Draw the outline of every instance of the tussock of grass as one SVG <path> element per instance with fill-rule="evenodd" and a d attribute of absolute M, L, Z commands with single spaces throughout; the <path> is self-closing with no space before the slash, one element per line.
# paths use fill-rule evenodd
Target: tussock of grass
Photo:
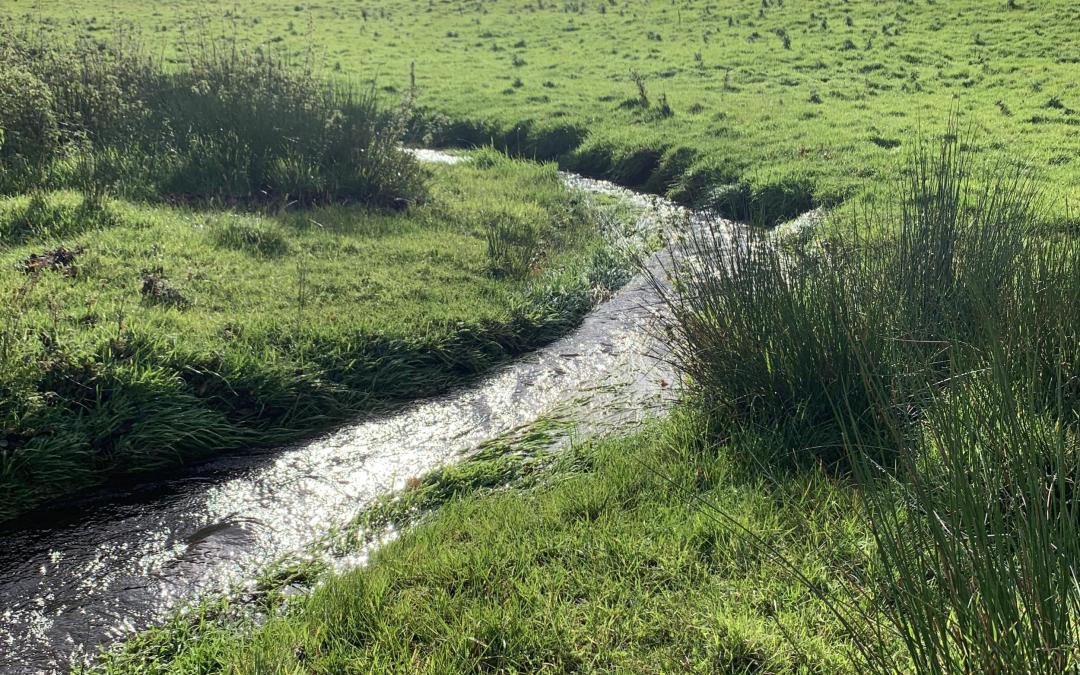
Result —
<path fill-rule="evenodd" d="M 1080 635 L 1080 593 L 1075 570 L 1080 557 L 1075 530 L 1080 354 L 1080 241 L 1041 233 L 1041 196 L 1023 168 L 997 164 L 980 181 L 955 127 L 940 145 L 918 147 L 903 175 L 898 206 L 890 227 L 853 228 L 854 237 L 827 239 L 794 254 L 774 239 L 753 235 L 746 247 L 723 245 L 709 232 L 681 244 L 688 256 L 676 266 L 670 326 L 678 360 L 722 431 L 731 423 L 782 435 L 793 458 L 756 456 L 763 467 L 839 460 L 865 498 L 864 524 L 874 537 L 876 576 L 846 581 L 838 594 L 801 579 L 846 627 L 860 673 L 1073 672 Z M 783 560 L 787 555 L 749 530 L 747 540 Z M 895 659 L 898 643 L 906 654 L 900 667 Z"/>
<path fill-rule="evenodd" d="M 362 89 L 319 76 L 310 64 L 288 60 L 264 49 L 250 50 L 234 42 L 203 40 L 189 44 L 184 68 L 169 68 L 128 36 L 100 46 L 81 40 L 52 40 L 32 23 L 20 27 L 0 26 L 0 128 L 4 128 L 4 143 L 0 145 L 0 192 L 9 194 L 46 187 L 77 187 L 98 199 L 110 192 L 140 199 L 221 203 L 321 204 L 344 201 L 383 205 L 423 198 L 423 177 L 416 161 L 398 148 L 404 131 L 401 111 L 382 105 L 373 88 Z"/>

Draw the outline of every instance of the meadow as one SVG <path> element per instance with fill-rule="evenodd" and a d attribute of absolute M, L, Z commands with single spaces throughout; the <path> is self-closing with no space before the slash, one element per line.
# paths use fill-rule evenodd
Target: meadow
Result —
<path fill-rule="evenodd" d="M 754 212 L 769 220 L 861 196 L 877 196 L 921 129 L 932 134 L 951 113 L 959 111 L 978 139 L 977 155 L 1001 155 L 1036 166 L 1053 198 L 1047 220 L 1071 228 L 1080 185 L 1075 90 L 1080 49 L 1072 39 L 1080 14 L 1068 0 L 1019 1 L 881 2 L 706 0 L 589 2 L 395 1 L 347 3 L 283 3 L 261 0 L 241 4 L 193 2 L 153 4 L 112 0 L 103 4 L 38 0 L 31 4 L 7 2 L 9 24 L 28 16 L 49 20 L 52 33 L 103 42 L 115 31 L 135 29 L 150 46 L 174 63 L 185 63 L 198 48 L 192 36 L 207 31 L 236 36 L 282 54 L 309 55 L 345 78 L 368 78 L 388 94 L 401 95 L 416 87 L 417 112 L 410 131 L 414 141 L 427 145 L 494 145 L 527 158 L 557 159 L 564 168 L 691 201 L 714 201 L 735 189 Z"/>
<path fill-rule="evenodd" d="M 390 523 L 401 533 L 358 570 L 269 569 L 256 605 L 217 597 L 113 649 L 96 666 L 104 672 L 693 672 L 1056 673 L 1080 670 L 1080 499 L 1080 243 L 1070 205 L 1078 195 L 1075 87 L 1080 11 L 1065 1 L 939 2 L 669 0 L 292 3 L 62 3 L 43 0 L 10 13 L 9 26 L 31 14 L 46 39 L 160 40 L 161 72 L 183 72 L 205 59 L 198 37 L 209 31 L 299 63 L 319 63 L 333 83 L 367 79 L 383 100 L 407 101 L 398 137 L 420 145 L 490 146 L 470 167 L 442 170 L 422 190 L 410 181 L 363 197 L 385 207 L 405 198 L 407 219 L 439 212 L 439 190 L 467 176 L 478 194 L 510 185 L 497 204 L 533 197 L 539 174 L 551 184 L 538 223 L 566 223 L 553 167 L 515 164 L 494 152 L 541 160 L 749 220 L 748 247 L 722 246 L 725 222 L 669 243 L 679 255 L 660 288 L 671 314 L 662 326 L 685 381 L 685 399 L 672 415 L 636 435 L 592 440 L 552 453 L 543 431 L 484 447 L 472 459 L 421 478 L 353 523 L 361 546 Z M 289 255 L 331 235 L 297 226 L 296 210 L 274 215 L 216 214 L 198 234 L 252 275 L 251 247 L 282 239 Z M 521 261 L 473 230 L 474 264 L 484 268 L 469 280 L 521 298 Z M 49 194 L 10 197 L 7 213 L 79 203 L 69 192 L 81 174 L 54 163 Z M 111 209 L 184 216 L 194 207 L 152 205 L 172 170 L 126 175 L 146 193 Z M 294 171 L 275 193 L 315 195 L 308 203 L 333 223 L 344 182 L 303 182 Z M 150 295 L 210 293 L 195 274 L 148 270 Z M 293 293 L 276 292 L 275 323 L 307 309 L 308 268 L 297 262 Z M 781 236 L 765 227 L 815 207 L 830 207 L 824 228 Z M 289 374 L 304 375 L 297 362 L 328 351 L 289 333 Z M 324 276 L 327 307 L 347 315 L 341 266 Z M 266 201 L 237 181 L 224 200 Z M 146 321 L 176 320 L 179 308 L 153 308 Z M 462 313 L 500 312 L 470 295 Z M 211 399 L 226 407 L 246 400 L 229 392 Z M 381 315 L 394 326 L 408 303 Z M 48 327 L 47 303 L 37 303 L 41 325 Z"/>

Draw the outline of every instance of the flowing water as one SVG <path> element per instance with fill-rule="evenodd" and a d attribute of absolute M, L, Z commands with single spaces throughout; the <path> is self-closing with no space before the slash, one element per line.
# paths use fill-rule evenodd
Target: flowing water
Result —
<path fill-rule="evenodd" d="M 55 516 L 35 527 L 0 534 L 0 673 L 56 672 L 87 659 L 101 647 L 162 619 L 172 608 L 251 577 L 261 566 L 281 555 L 303 550 L 334 526 L 345 523 L 373 499 L 438 466 L 462 458 L 482 442 L 556 411 L 583 422 L 580 433 L 596 433 L 658 414 L 670 402 L 674 375 L 660 358 L 662 349 L 648 330 L 660 301 L 646 276 L 639 276 L 594 310 L 574 333 L 555 343 L 505 366 L 475 384 L 356 423 L 302 445 L 225 457 L 186 469 L 174 479 L 144 484 Z M 566 175 L 568 184 L 588 192 L 620 195 L 638 202 L 644 218 L 663 218 L 686 213 L 665 201 L 639 196 L 605 183 Z M 422 160 L 452 162 L 453 156 L 422 152 Z M 659 271 L 664 259 L 658 254 L 648 263 Z"/>

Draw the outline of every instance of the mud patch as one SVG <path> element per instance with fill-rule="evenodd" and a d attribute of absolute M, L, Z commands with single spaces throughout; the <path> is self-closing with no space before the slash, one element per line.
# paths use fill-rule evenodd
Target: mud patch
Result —
<path fill-rule="evenodd" d="M 78 273 L 78 268 L 75 263 L 79 255 L 85 252 L 85 248 L 81 247 L 72 250 L 62 246 L 55 249 L 47 250 L 39 254 L 33 252 L 21 265 L 22 271 L 28 275 L 37 275 L 44 271 L 54 271 L 69 277 L 75 277 Z"/>
<path fill-rule="evenodd" d="M 180 289 L 172 284 L 161 267 L 150 270 L 143 270 L 141 293 L 143 300 L 147 304 L 178 307 L 182 308 L 190 305 L 188 299 L 181 293 Z"/>

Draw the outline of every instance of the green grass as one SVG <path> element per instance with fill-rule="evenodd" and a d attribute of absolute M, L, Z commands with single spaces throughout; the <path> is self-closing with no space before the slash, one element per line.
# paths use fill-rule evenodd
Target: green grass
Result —
<path fill-rule="evenodd" d="M 1023 171 L 969 183 L 971 156 L 957 138 L 915 152 L 902 176 L 897 222 L 875 223 L 873 239 L 805 238 L 800 249 L 760 233 L 745 247 L 724 247 L 706 230 L 674 244 L 693 255 L 674 264 L 666 330 L 688 383 L 688 399 L 669 419 L 638 435 L 543 451 L 545 427 L 493 443 L 462 465 L 436 471 L 385 502 L 374 504 L 334 547 L 364 547 L 393 527 L 409 526 L 358 569 L 336 574 L 315 568 L 301 583 L 309 591 L 290 600 L 272 591 L 261 611 L 224 611 L 211 604 L 129 641 L 100 662 L 105 671 L 196 672 L 872 672 L 876 673 L 1075 672 L 1080 651 L 1080 593 L 1076 487 L 1080 469 L 1080 275 L 1076 274 L 1078 240 L 1032 228 L 1041 203 Z"/>
<path fill-rule="evenodd" d="M 0 294 L 9 308 L 0 324 L 0 494 L 0 520 L 51 499 L 97 485 L 114 476 L 166 467 L 229 449 L 281 443 L 372 409 L 441 390 L 474 376 L 512 356 L 550 341 L 576 324 L 609 284 L 625 278 L 625 258 L 609 253 L 593 208 L 564 188 L 554 166 L 517 163 L 482 153 L 475 164 L 433 169 L 429 200 L 400 214 L 354 206 L 332 206 L 273 215 L 154 206 L 111 200 L 96 208 L 75 192 L 49 192 L 0 200 L 0 229 L 11 244 L 0 247 Z M 529 249 L 529 267 L 508 272 L 488 246 L 494 228 L 522 231 L 508 247 Z"/>
<path fill-rule="evenodd" d="M 687 199 L 704 197 L 719 185 L 746 183 L 740 190 L 768 217 L 880 190 L 919 131 L 937 132 L 937 123 L 956 109 L 981 136 L 975 152 L 1003 154 L 1038 166 L 1057 199 L 1051 214 L 1058 225 L 1075 221 L 1068 207 L 1080 198 L 1080 145 L 1074 132 L 1080 101 L 1072 99 L 1077 56 L 1070 40 L 1080 26 L 1080 14 L 1070 0 L 910 2 L 760 2 L 756 0 L 634 0 L 623 2 L 461 2 L 298 3 L 261 0 L 225 7 L 196 1 L 162 5 L 123 0 L 92 2 L 39 0 L 31 6 L 7 1 L 12 25 L 30 16 L 50 21 L 49 33 L 106 42 L 119 29 L 134 25 L 147 45 L 178 64 L 190 60 L 198 45 L 191 35 L 210 30 L 262 44 L 280 53 L 305 54 L 346 80 L 371 78 L 391 97 L 408 92 L 413 63 L 420 118 L 413 125 L 417 142 L 459 145 L 494 143 L 524 157 L 559 158 L 564 167 Z M 641 76 L 648 107 L 643 106 L 635 75 Z"/>
<path fill-rule="evenodd" d="M 338 575 L 312 569 L 281 577 L 315 584 L 310 593 L 285 603 L 271 591 L 261 614 L 233 610 L 225 599 L 135 639 L 103 663 L 107 669 L 194 672 L 628 671 L 633 672 L 1072 672 L 1080 649 L 1076 507 L 1080 305 L 1075 204 L 1080 192 L 1074 46 L 1080 12 L 1067 0 L 910 2 L 635 0 L 602 3 L 412 2 L 290 4 L 261 0 L 226 9 L 204 3 L 40 2 L 30 10 L 45 39 L 115 46 L 131 27 L 165 59 L 157 73 L 167 81 L 207 63 L 204 36 L 215 31 L 275 55 L 409 102 L 406 137 L 418 144 L 487 145 L 524 157 L 558 159 L 561 166 L 770 224 L 813 207 L 849 202 L 823 234 L 788 246 L 754 235 L 755 248 L 730 253 L 705 237 L 686 241 L 696 263 L 676 270 L 669 335 L 690 384 L 691 403 L 647 434 L 580 446 L 548 458 L 534 448 L 518 457 L 498 443 L 462 467 L 441 470 L 367 514 L 367 526 L 413 525 L 361 569 Z M 458 377 L 513 351 L 545 321 L 512 309 L 555 305 L 554 320 L 586 311 L 587 284 L 522 286 L 540 252 L 533 208 L 469 212 L 478 280 L 520 293 L 500 320 L 485 320 L 486 302 L 470 300 L 463 327 L 451 315 L 420 332 L 365 332 L 363 343 L 340 339 L 333 308 L 354 289 L 339 274 L 320 278 L 318 241 L 337 235 L 333 209 L 264 222 L 221 215 L 204 228 L 216 261 L 291 261 L 292 293 L 276 285 L 266 298 L 276 329 L 253 318 L 242 330 L 202 320 L 183 341 L 171 340 L 182 320 L 203 313 L 230 279 L 207 285 L 191 248 L 140 238 L 130 221 L 161 210 L 98 199 L 33 192 L 10 200 L 1 228 L 24 263 L 34 241 L 57 234 L 73 241 L 38 267 L 78 249 L 81 228 L 135 232 L 114 243 L 144 242 L 146 264 L 115 255 L 105 277 L 148 289 L 135 322 L 117 299 L 92 329 L 70 328 L 100 291 L 68 299 L 61 289 L 84 283 L 85 274 L 44 273 L 51 301 L 10 320 L 3 346 L 16 426 L 87 406 L 52 447 L 74 448 L 64 477 L 170 439 L 176 428 L 206 429 L 205 448 L 254 419 L 262 437 L 284 437 L 291 421 L 387 383 L 413 393 L 435 373 Z M 133 437 L 116 402 L 142 400 L 149 389 L 212 403 L 173 410 L 212 416 L 176 419 L 143 430 L 156 444 L 126 447 L 114 439 Z M 53 124 L 9 94 L 0 113 L 51 142 Z M 98 336 L 75 354 L 103 354 L 108 376 L 53 351 L 73 334 Z M 20 471 L 27 437 L 8 432 L 1 471 Z M 0 92 L 37 92 L 47 76 L 12 72 Z M 52 172 L 55 188 L 75 184 L 113 150 L 106 143 L 89 171 Z M 172 141 L 195 166 L 222 153 Z M 7 132 L 4 147 L 26 157 L 37 146 Z M 398 297 L 391 328 L 422 304 Z M 354 369 L 375 353 L 394 370 Z M 396 241 L 375 255 L 391 259 L 410 245 Z M 519 194 L 509 190 L 486 208 L 500 209 Z M 13 306 L 25 301 L 19 284 L 7 285 Z M 285 182 L 310 193 L 301 170 Z M 441 356 L 415 364 L 408 355 L 433 351 Z M 94 274 L 94 250 L 77 253 Z"/>
<path fill-rule="evenodd" d="M 462 466 L 435 473 L 401 495 L 406 503 L 437 492 L 451 497 L 414 527 L 376 553 L 369 566 L 338 575 L 320 575 L 300 581 L 315 588 L 309 594 L 271 603 L 266 623 L 216 603 L 141 636 L 102 662 L 103 672 L 429 672 L 851 672 L 843 628 L 809 592 L 784 574 L 783 568 L 700 507 L 698 498 L 730 511 L 793 560 L 807 577 L 834 586 L 837 568 L 859 576 L 870 534 L 861 526 L 849 487 L 819 472 L 766 481 L 745 457 L 771 442 L 751 435 L 713 446 L 701 442 L 701 420 L 684 413 L 633 438 L 577 445 L 545 461 L 515 442 L 497 456 L 480 455 Z M 502 488 L 491 490 L 493 482 L 478 477 L 499 475 Z"/>

